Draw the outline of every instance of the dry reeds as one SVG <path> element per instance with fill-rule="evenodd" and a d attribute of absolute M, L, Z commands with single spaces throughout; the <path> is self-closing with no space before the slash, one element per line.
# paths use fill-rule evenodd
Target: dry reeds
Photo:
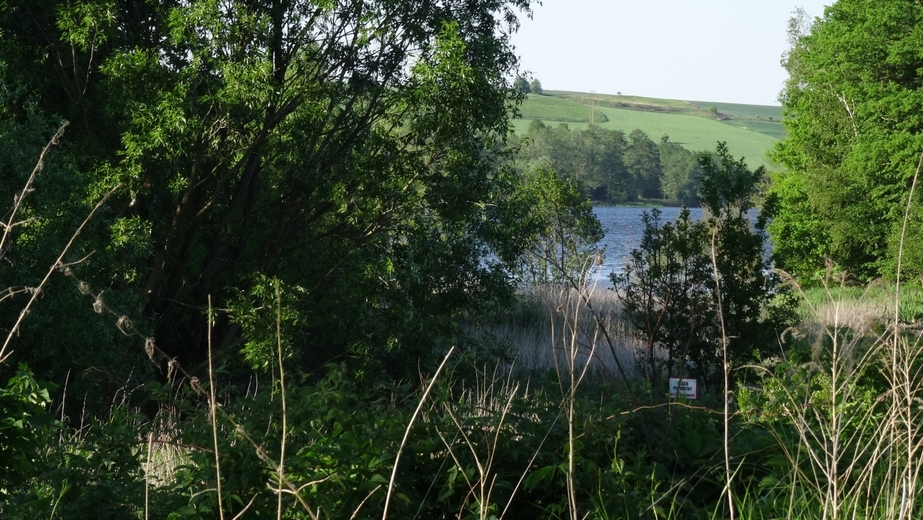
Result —
<path fill-rule="evenodd" d="M 830 268 L 824 284 L 825 301 L 813 303 L 805 297 L 814 317 L 805 326 L 790 333 L 811 345 L 810 360 L 799 365 L 788 362 L 783 370 L 763 368 L 767 412 L 782 420 L 769 422 L 791 466 L 789 485 L 789 517 L 796 508 L 816 511 L 819 518 L 835 520 L 842 518 L 885 518 L 902 520 L 915 517 L 918 485 L 923 467 L 923 373 L 923 343 L 920 330 L 901 323 L 900 266 L 904 246 L 902 233 L 894 298 L 890 303 L 862 297 L 858 300 L 842 298 L 846 278 L 834 276 Z M 906 204 L 908 216 L 923 159 L 922 154 Z"/>
<path fill-rule="evenodd" d="M 507 319 L 465 331 L 479 343 L 492 343 L 507 347 L 518 372 L 525 374 L 539 373 L 565 365 L 569 356 L 573 354 L 580 369 L 587 368 L 587 376 L 607 380 L 617 380 L 620 365 L 628 371 L 630 378 L 635 376 L 636 354 L 642 346 L 632 335 L 621 317 L 621 305 L 615 292 L 606 288 L 590 288 L 583 290 L 560 286 L 539 286 L 520 296 L 520 301 Z M 561 345 L 560 331 L 566 328 L 576 334 L 574 343 L 575 351 L 571 353 Z M 603 328 L 608 336 L 601 334 Z"/>

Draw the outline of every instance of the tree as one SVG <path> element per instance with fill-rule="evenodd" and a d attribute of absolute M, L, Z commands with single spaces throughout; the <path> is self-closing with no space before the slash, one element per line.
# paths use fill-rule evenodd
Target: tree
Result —
<path fill-rule="evenodd" d="M 564 123 L 552 128 L 532 122 L 519 153 L 519 161 L 526 169 L 548 164 L 562 176 L 573 177 L 581 187 L 583 192 L 595 200 L 625 201 L 637 198 L 636 183 L 623 164 L 623 158 L 627 144 L 622 131 L 603 129 L 592 124 L 585 130 L 571 131 Z"/>
<path fill-rule="evenodd" d="M 527 94 L 531 92 L 531 88 L 528 79 L 523 76 L 518 76 L 515 80 L 513 84 L 513 89 L 519 92 Z"/>
<path fill-rule="evenodd" d="M 539 95 L 543 94 L 543 91 L 541 83 L 536 77 L 529 83 L 529 91 Z"/>
<path fill-rule="evenodd" d="M 531 285 L 556 284 L 566 286 L 583 286 L 599 252 L 597 243 L 604 237 L 604 232 L 588 200 L 582 196 L 579 185 L 572 179 L 563 178 L 546 164 L 528 172 L 524 177 L 519 207 L 527 209 L 521 217 L 526 233 L 520 237 L 528 251 L 520 268 L 520 276 Z"/>
<path fill-rule="evenodd" d="M 708 216 L 707 220 L 712 236 L 710 252 L 718 284 L 716 291 L 723 323 L 724 334 L 729 344 L 728 350 L 730 363 L 736 366 L 755 355 L 768 355 L 776 349 L 777 334 L 791 323 L 794 313 L 788 289 L 783 287 L 766 253 L 767 225 L 772 217 L 771 208 L 755 209 L 757 193 L 765 175 L 764 166 L 751 171 L 743 158 L 734 159 L 724 142 L 719 142 L 715 152 L 702 152 L 699 157 L 699 164 L 703 171 L 699 199 Z"/>
<path fill-rule="evenodd" d="M 714 297 L 711 267 L 707 253 L 709 238 L 708 227 L 705 223 L 692 221 L 688 208 L 684 208 L 676 222 L 662 222 L 659 209 L 643 213 L 643 235 L 639 247 L 632 251 L 622 273 L 613 273 L 611 277 L 623 306 L 622 314 L 641 341 L 644 347 L 641 358 L 644 371 L 653 388 L 663 387 L 670 377 L 694 377 L 709 381 L 713 379 L 717 363 L 714 338 L 720 335 L 716 322 L 717 306 Z"/>
<path fill-rule="evenodd" d="M 205 358 L 208 327 L 205 310 L 211 297 L 215 306 L 233 310 L 214 325 L 215 349 L 226 360 L 235 360 L 241 345 L 252 363 L 261 365 L 262 326 L 259 308 L 270 280 L 279 280 L 286 295 L 290 354 L 308 368 L 336 359 L 361 358 L 392 369 L 418 355 L 424 358 L 451 331 L 452 313 L 497 303 L 512 292 L 503 265 L 511 265 L 513 226 L 502 225 L 496 206 L 518 181 L 508 166 L 504 143 L 518 96 L 506 80 L 518 65 L 507 36 L 517 28 L 516 12 L 529 10 L 529 0 L 411 4 L 395 0 L 173 2 L 9 1 L 2 19 L 0 55 L 7 85 L 18 86 L 2 103 L 21 120 L 30 110 L 44 117 L 71 119 L 69 161 L 79 173 L 60 196 L 56 220 L 71 222 L 97 194 L 121 186 L 83 246 L 83 253 L 107 251 L 72 269 L 90 293 L 129 314 L 137 336 L 85 346 L 87 351 L 122 351 L 127 341 L 139 353 L 147 335 L 167 358 L 192 366 Z M 500 251 L 500 265 L 483 263 L 488 251 Z"/>
<path fill-rule="evenodd" d="M 863 280 L 893 273 L 900 233 L 910 185 L 923 147 L 923 119 L 919 53 L 915 52 L 923 43 L 923 7 L 917 3 L 895 0 L 871 3 L 855 0 L 842 0 L 828 7 L 824 16 L 810 24 L 802 12 L 790 22 L 790 48 L 783 61 L 790 75 L 781 97 L 787 138 L 777 145 L 771 157 L 786 169 L 774 177 L 772 190 L 779 213 L 770 229 L 778 248 L 776 254 L 778 265 L 806 278 L 823 269 L 826 258 Z M 916 212 L 910 223 L 905 249 L 923 240 L 923 226 Z M 917 274 L 923 272 L 923 265 L 915 261 L 903 268 Z"/>
<path fill-rule="evenodd" d="M 684 205 L 697 205 L 700 180 L 703 173 L 701 167 L 698 162 L 696 154 L 687 150 L 677 143 L 671 143 L 663 139 L 659 146 L 660 154 L 660 161 L 663 175 L 661 183 L 664 196 L 669 199 L 680 201 Z"/>
<path fill-rule="evenodd" d="M 628 137 L 628 145 L 623 158 L 623 163 L 635 180 L 638 194 L 646 198 L 662 198 L 661 180 L 662 172 L 660 161 L 660 152 L 656 144 L 642 130 L 634 130 Z"/>

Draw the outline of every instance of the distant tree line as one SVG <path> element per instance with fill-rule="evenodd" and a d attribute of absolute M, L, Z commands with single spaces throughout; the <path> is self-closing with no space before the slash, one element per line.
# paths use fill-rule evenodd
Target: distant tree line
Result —
<path fill-rule="evenodd" d="M 702 171 L 696 154 L 669 140 L 665 134 L 657 143 L 644 132 L 636 129 L 627 135 L 619 130 L 604 129 L 592 124 L 586 130 L 571 130 L 565 122 L 551 128 L 539 120 L 534 120 L 523 137 L 519 157 L 521 165 L 528 168 L 542 163 L 548 164 L 561 175 L 576 180 L 586 196 L 596 201 L 623 202 L 645 199 L 665 199 L 677 201 L 687 205 L 696 205 Z"/>

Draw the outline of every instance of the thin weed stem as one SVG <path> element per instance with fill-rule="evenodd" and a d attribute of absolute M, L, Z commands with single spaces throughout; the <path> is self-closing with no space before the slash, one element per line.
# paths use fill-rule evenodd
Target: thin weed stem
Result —
<path fill-rule="evenodd" d="M 37 176 L 44 168 L 44 159 L 53 146 L 57 145 L 69 122 L 65 121 L 59 128 L 43 149 L 35 166 L 19 195 L 14 197 L 14 203 L 10 213 L 10 217 L 6 223 L 0 221 L 0 224 L 3 228 L 3 233 L 0 237 L 0 259 L 2 259 L 9 247 L 8 240 L 12 229 L 22 223 L 15 221 L 16 215 L 20 209 L 26 196 L 34 190 L 32 186 Z"/>
<path fill-rule="evenodd" d="M 11 341 L 18 331 L 21 324 L 33 304 L 41 293 L 43 288 L 48 281 L 55 270 L 63 268 L 66 273 L 70 271 L 69 267 L 62 263 L 64 257 L 70 249 L 76 239 L 101 206 L 122 186 L 119 184 L 106 193 L 97 203 L 88 215 L 73 234 L 38 286 L 30 291 L 32 295 L 29 301 L 20 313 L 18 319 L 10 330 L 0 350 L 0 364 L 2 364 L 12 355 L 12 351 L 7 351 Z"/>
<path fill-rule="evenodd" d="M 712 230 L 711 251 L 711 256 L 715 286 L 715 291 L 718 314 L 721 330 L 723 381 L 724 390 L 723 395 L 724 412 L 723 417 L 723 446 L 726 484 L 725 482 L 730 518 L 732 520 L 736 518 L 732 484 L 733 475 L 731 471 L 729 447 L 729 434 L 730 412 L 728 344 L 729 340 L 726 330 L 721 294 L 721 279 L 717 262 L 716 244 L 718 228 L 716 227 Z"/>
<path fill-rule="evenodd" d="M 218 500 L 218 505 L 219 517 L 224 520 L 223 501 L 221 482 L 221 478 L 219 448 L 217 426 L 217 404 L 215 394 L 215 385 L 213 371 L 212 344 L 213 310 L 211 296 L 209 293 L 208 298 L 208 313 L 207 330 L 208 352 L 209 388 L 209 398 L 210 412 L 212 427 L 216 477 L 216 488 Z"/>
<path fill-rule="evenodd" d="M 897 355 L 900 338 L 900 303 L 901 271 L 905 241 L 908 224 L 915 191 L 920 171 L 923 166 L 923 153 L 921 153 L 911 186 L 905 210 L 899 245 L 896 272 L 893 344 L 892 355 L 892 368 L 897 375 Z M 904 402 L 900 408 L 904 413 L 902 418 L 906 428 L 906 446 L 908 462 L 916 460 L 914 456 L 918 448 L 914 440 L 914 431 L 912 417 L 914 396 L 912 390 L 912 378 L 908 377 L 906 363 L 902 368 L 901 373 L 904 377 L 901 386 L 904 391 L 902 397 Z M 913 502 L 907 498 L 915 495 L 915 486 L 916 476 L 912 479 L 904 473 L 901 483 L 902 488 L 900 509 L 898 518 L 902 520 L 912 516 Z"/>
<path fill-rule="evenodd" d="M 456 348 L 453 345 L 449 350 L 426 388 L 408 424 L 397 453 L 389 482 L 385 500 L 385 503 L 382 515 L 382 520 L 386 520 L 397 472 L 400 457 L 409 437 L 410 431 L 439 375 Z"/>
<path fill-rule="evenodd" d="M 275 279 L 275 290 L 277 302 L 276 328 L 278 361 L 279 367 L 279 380 L 281 397 L 282 413 L 282 428 L 280 454 L 280 459 L 278 469 L 278 476 L 279 482 L 277 506 L 277 519 L 281 520 L 282 516 L 282 484 L 284 480 L 284 471 L 285 455 L 287 436 L 287 409 L 285 387 L 283 355 L 281 328 L 281 318 L 282 314 L 281 303 L 281 292 L 279 280 Z"/>
<path fill-rule="evenodd" d="M 149 520 L 149 497 L 150 485 L 151 465 L 151 461 L 153 442 L 153 431 L 148 431 L 147 456 L 145 472 L 145 520 Z"/>

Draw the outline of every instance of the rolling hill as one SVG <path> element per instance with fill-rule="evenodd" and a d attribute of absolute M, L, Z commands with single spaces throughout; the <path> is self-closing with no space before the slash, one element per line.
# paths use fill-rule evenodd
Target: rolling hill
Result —
<path fill-rule="evenodd" d="M 747 105 L 713 102 L 685 101 L 615 95 L 546 90 L 542 95 L 529 94 L 520 108 L 521 118 L 514 121 L 514 129 L 520 135 L 525 133 L 534 118 L 551 125 L 564 123 L 573 129 L 585 128 L 590 123 L 591 111 L 593 123 L 603 128 L 617 129 L 627 133 L 638 128 L 656 140 L 664 135 L 692 151 L 714 150 L 717 141 L 725 141 L 734 157 L 743 156 L 751 167 L 763 165 L 771 169 L 766 154 L 785 133 L 781 123 L 781 107 L 775 106 Z"/>

